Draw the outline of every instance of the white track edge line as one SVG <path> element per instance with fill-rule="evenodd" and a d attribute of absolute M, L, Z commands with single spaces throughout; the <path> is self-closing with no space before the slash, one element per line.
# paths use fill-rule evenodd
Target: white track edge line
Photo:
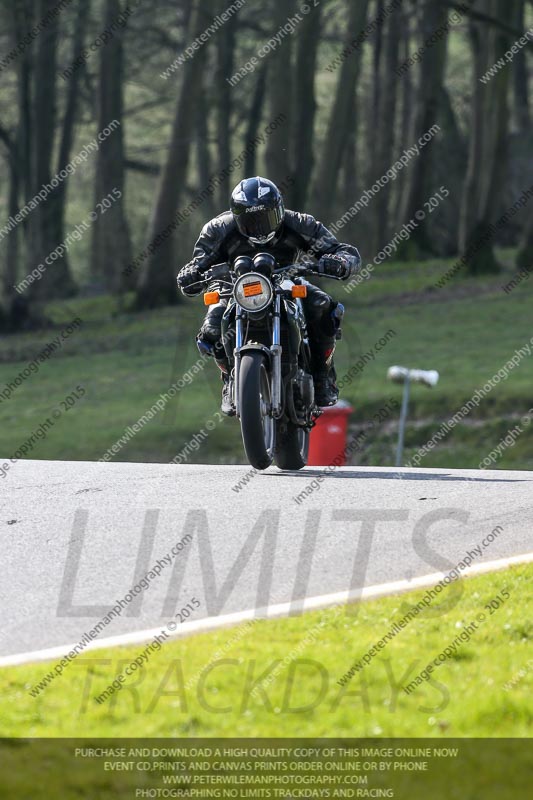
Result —
<path fill-rule="evenodd" d="M 249 621 L 287 616 L 296 608 L 299 613 L 322 609 L 347 603 L 396 594 L 427 587 L 439 582 L 448 573 L 442 572 L 417 577 L 410 580 L 404 579 L 354 590 L 338 592 L 295 601 L 289 601 L 259 609 L 251 609 L 215 617 L 210 617 L 181 624 L 175 633 L 169 636 L 169 640 L 179 639 L 189 635 L 211 631 Z M 89 643 L 78 657 L 83 657 L 85 652 L 111 647 L 145 643 L 161 633 L 164 624 L 157 628 L 127 633 L 96 640 Z M 64 657 L 77 643 L 0 657 L 0 668 Z M 500 570 L 508 567 L 533 561 L 533 552 L 480 563 L 464 570 L 462 577 L 466 577 Z"/>

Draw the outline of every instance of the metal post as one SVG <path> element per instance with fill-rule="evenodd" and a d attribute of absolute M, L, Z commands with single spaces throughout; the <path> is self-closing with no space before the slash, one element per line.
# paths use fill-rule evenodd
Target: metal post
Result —
<path fill-rule="evenodd" d="M 402 467 L 405 429 L 410 393 L 410 379 L 409 372 L 407 372 L 404 383 L 404 387 L 402 404 L 400 417 L 398 442 L 396 458 L 396 467 Z"/>

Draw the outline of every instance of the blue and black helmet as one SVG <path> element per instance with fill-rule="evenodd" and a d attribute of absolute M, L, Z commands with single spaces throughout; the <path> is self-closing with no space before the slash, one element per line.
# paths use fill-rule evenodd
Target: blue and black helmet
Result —
<path fill-rule="evenodd" d="M 282 195 L 276 185 L 269 180 L 262 177 L 255 177 L 242 180 L 233 190 L 231 198 L 231 210 L 239 232 L 254 244 L 263 245 L 271 241 L 275 236 L 282 224 L 285 212 Z"/>

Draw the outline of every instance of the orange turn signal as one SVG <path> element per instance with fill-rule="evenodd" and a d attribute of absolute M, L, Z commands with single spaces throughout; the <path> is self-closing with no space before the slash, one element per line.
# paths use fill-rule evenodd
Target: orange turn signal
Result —
<path fill-rule="evenodd" d="M 291 290 L 292 298 L 303 298 L 307 297 L 307 285 L 294 285 Z"/>
<path fill-rule="evenodd" d="M 218 303 L 220 299 L 220 293 L 217 291 L 211 291 L 213 292 L 208 292 L 204 294 L 204 303 L 206 306 L 213 305 Z"/>

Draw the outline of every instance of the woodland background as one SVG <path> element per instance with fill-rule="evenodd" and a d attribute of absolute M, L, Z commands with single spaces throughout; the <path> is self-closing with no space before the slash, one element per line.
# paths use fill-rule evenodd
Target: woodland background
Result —
<path fill-rule="evenodd" d="M 531 0 L 475 0 L 464 4 L 437 0 L 381 0 L 311 0 L 304 15 L 299 0 L 248 0 L 173 70 L 168 68 L 229 8 L 228 0 L 1 0 L 0 8 L 0 229 L 114 119 L 120 123 L 89 157 L 0 241 L 0 331 L 0 374 L 6 385 L 52 336 L 50 331 L 79 315 L 85 326 L 18 392 L 18 413 L 13 398 L 0 404 L 8 452 L 44 413 L 48 396 L 84 374 L 94 393 L 40 447 L 38 457 L 97 457 L 178 373 L 194 361 L 194 336 L 203 310 L 178 296 L 175 280 L 206 220 L 227 208 L 230 190 L 245 175 L 263 174 L 283 185 L 287 207 L 305 210 L 328 224 L 337 220 L 435 123 L 440 133 L 343 226 L 338 238 L 357 244 L 367 265 L 442 185 L 451 193 L 359 290 L 347 298 L 347 344 L 339 353 L 339 367 L 346 367 L 391 326 L 397 333 L 384 360 L 344 393 L 364 414 L 382 402 L 389 388 L 382 377 L 389 362 L 410 360 L 410 366 L 437 367 L 454 379 L 440 384 L 438 393 L 414 397 L 414 409 L 425 421 L 411 431 L 413 446 L 443 418 L 531 334 L 531 288 L 526 278 L 509 296 L 500 289 L 533 261 L 533 198 L 492 235 L 491 227 L 533 184 L 532 39 L 484 83 L 480 79 L 533 25 Z M 200 425 L 219 394 L 215 375 L 207 403 L 193 419 L 200 391 L 192 389 L 179 417 L 141 433 L 118 457 L 164 460 Z M 493 438 L 529 400 L 530 365 L 480 412 L 486 420 L 500 414 Z M 241 459 L 238 441 L 224 426 L 211 436 L 197 459 Z M 298 14 L 302 20 L 233 87 L 229 80 Z M 459 443 L 430 458 L 462 466 L 479 457 L 477 439 L 462 451 Z M 67 240 L 70 246 L 22 292 L 14 289 Z M 392 428 L 364 459 L 386 464 L 395 433 Z M 434 284 L 460 257 L 465 264 L 441 290 Z M 92 214 L 95 218 L 75 241 L 69 234 Z M 531 456 L 516 447 L 517 463 L 529 465 Z M 114 196 L 108 210 L 94 214 L 104 198 Z M 43 29 L 24 45 L 35 25 Z M 352 44 L 366 29 L 371 31 L 358 45 Z M 427 48 L 416 62 L 411 58 L 422 46 Z M 284 120 L 266 136 L 271 121 Z M 196 205 L 186 219 L 182 211 Z"/>

